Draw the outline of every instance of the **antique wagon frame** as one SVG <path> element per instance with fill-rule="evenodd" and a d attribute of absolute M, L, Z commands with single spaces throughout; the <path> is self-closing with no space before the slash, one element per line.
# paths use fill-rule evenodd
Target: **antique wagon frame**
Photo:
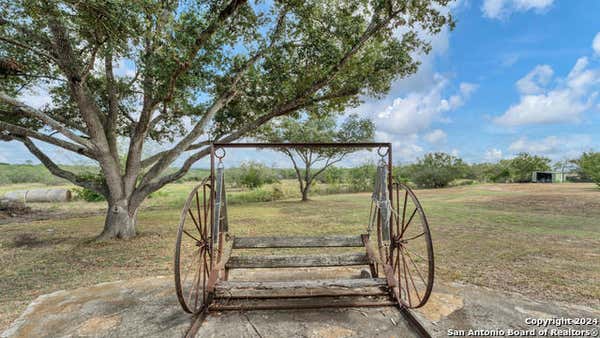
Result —
<path fill-rule="evenodd" d="M 392 148 L 391 143 L 212 143 L 210 149 L 210 175 L 191 191 L 182 210 L 177 237 L 175 256 L 175 283 L 177 296 L 184 310 L 196 316 L 187 336 L 193 336 L 210 311 L 266 309 L 286 309 L 338 307 L 396 306 L 411 326 L 421 337 L 430 336 L 408 309 L 424 306 L 430 296 L 434 278 L 433 248 L 427 219 L 420 203 L 409 187 L 393 179 Z M 367 233 L 359 236 L 281 237 L 236 237 L 229 232 L 226 198 L 222 160 L 229 148 L 251 148 L 258 149 L 331 148 L 376 149 L 381 160 L 377 170 Z M 228 280 L 229 269 L 237 268 L 328 267 L 365 265 L 369 267 L 371 278 L 359 279 L 291 281 L 275 283 L 246 281 L 238 282 Z M 337 255 L 255 256 L 251 259 L 231 255 L 234 249 L 299 248 L 305 247 L 364 247 L 363 254 Z M 411 251 L 416 242 L 425 250 L 426 258 Z M 413 225 L 420 233 L 409 237 L 407 229 L 418 221 L 421 226 Z M 194 276 L 188 281 L 190 273 Z"/>

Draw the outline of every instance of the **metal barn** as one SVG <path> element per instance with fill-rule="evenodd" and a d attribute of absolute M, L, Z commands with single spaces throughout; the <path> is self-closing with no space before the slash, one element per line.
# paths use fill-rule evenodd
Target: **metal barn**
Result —
<path fill-rule="evenodd" d="M 534 171 L 532 174 L 532 182 L 539 183 L 561 183 L 565 182 L 565 173 L 560 172 L 548 171 Z"/>

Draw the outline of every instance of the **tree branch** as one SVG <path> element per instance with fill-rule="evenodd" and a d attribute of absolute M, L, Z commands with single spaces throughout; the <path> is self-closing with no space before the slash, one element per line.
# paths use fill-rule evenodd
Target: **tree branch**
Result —
<path fill-rule="evenodd" d="M 56 130 L 73 141 L 80 144 L 86 148 L 93 149 L 92 143 L 87 140 L 76 135 L 69 130 L 63 125 L 49 116 L 36 109 L 21 102 L 11 97 L 5 93 L 0 91 L 0 102 L 3 102 L 16 108 L 20 111 L 29 116 L 33 118 L 39 119 L 52 128 Z"/>
<path fill-rule="evenodd" d="M 20 42 L 6 37 L 0 36 L 0 41 L 5 41 L 3 42 L 9 43 L 18 47 L 24 49 L 28 50 L 51 61 L 57 61 L 54 57 L 49 54 L 45 52 L 32 47 Z"/>
<path fill-rule="evenodd" d="M 185 56 L 184 61 L 179 63 L 179 67 L 174 71 L 169 80 L 166 92 L 167 94 L 164 99 L 160 99 L 153 103 L 152 106 L 156 106 L 159 102 L 164 101 L 169 102 L 173 97 L 176 82 L 178 78 L 192 66 L 192 62 L 198 52 L 208 41 L 214 34 L 219 26 L 227 19 L 235 14 L 240 7 L 248 1 L 244 0 L 232 0 L 219 14 L 197 37 L 192 47 Z"/>
<path fill-rule="evenodd" d="M 95 159 L 94 154 L 84 147 L 78 144 L 71 143 L 63 140 L 58 139 L 49 135 L 47 135 L 26 128 L 0 121 L 0 130 L 5 130 L 12 134 L 8 136 L 12 138 L 19 137 L 31 137 L 39 140 L 59 147 L 72 152 L 83 155 L 91 159 Z"/>
<path fill-rule="evenodd" d="M 349 61 L 365 44 L 374 34 L 390 22 L 393 16 L 391 16 L 382 21 L 378 22 L 375 15 L 365 31 L 358 40 L 330 70 L 321 79 L 314 81 L 312 85 L 300 94 L 266 114 L 247 124 L 238 130 L 219 140 L 219 142 L 226 143 L 239 139 L 241 136 L 267 122 L 275 117 L 284 115 L 322 101 L 350 95 L 348 92 L 341 93 L 332 93 L 315 98 L 309 98 L 331 81 L 343 68 Z M 166 184 L 176 180 L 184 176 L 190 168 L 192 164 L 209 153 L 209 149 L 205 148 L 189 157 L 178 171 L 160 178 L 156 181 L 150 182 L 157 175 L 153 173 L 151 179 L 147 179 L 149 172 L 142 182 L 142 186 L 138 191 L 139 194 L 144 196 L 159 189 Z M 358 90 L 354 89 L 350 92 L 356 93 Z M 394 13 L 396 16 L 399 12 Z"/>
<path fill-rule="evenodd" d="M 24 144 L 34 156 L 39 159 L 42 164 L 54 175 L 65 179 L 79 186 L 92 190 L 105 196 L 107 196 L 107 190 L 100 184 L 88 181 L 67 170 L 61 168 L 47 156 L 27 137 L 16 137 L 16 139 Z"/>

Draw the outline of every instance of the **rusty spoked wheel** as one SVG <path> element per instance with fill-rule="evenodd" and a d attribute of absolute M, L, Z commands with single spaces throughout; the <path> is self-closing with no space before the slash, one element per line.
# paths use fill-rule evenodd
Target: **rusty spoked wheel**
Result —
<path fill-rule="evenodd" d="M 409 308 L 417 308 L 422 306 L 427 302 L 432 290 L 434 278 L 434 259 L 432 243 L 428 221 L 421 205 L 414 193 L 407 185 L 394 181 L 393 188 L 393 221 L 388 262 L 392 267 L 394 275 L 398 282 L 400 301 L 403 305 Z"/>
<path fill-rule="evenodd" d="M 198 313 L 207 299 L 206 287 L 212 265 L 210 216 L 211 210 L 210 196 L 212 191 L 208 177 L 192 190 L 187 199 L 181 214 L 176 243 L 174 269 L 176 293 L 183 310 L 190 313 Z"/>

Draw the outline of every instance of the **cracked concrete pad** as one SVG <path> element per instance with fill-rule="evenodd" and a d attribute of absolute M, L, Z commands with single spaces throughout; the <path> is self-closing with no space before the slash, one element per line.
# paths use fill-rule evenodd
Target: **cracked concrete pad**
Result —
<path fill-rule="evenodd" d="M 60 291 L 38 297 L 1 337 L 181 337 L 191 324 L 191 316 L 182 311 L 175 296 L 172 277 L 166 276 L 99 284 L 94 286 L 67 291 Z M 416 337 L 394 307 L 380 308 L 362 308 L 268 311 L 246 311 L 211 313 L 198 332 L 199 337 Z M 500 292 L 471 285 L 458 284 L 444 285 L 437 283 L 428 305 L 414 312 L 431 334 L 435 337 L 445 337 L 448 329 L 520 328 L 527 329 L 524 318 L 575 317 L 585 317 L 600 318 L 600 311 L 574 305 L 534 301 L 517 294 Z"/>
<path fill-rule="evenodd" d="M 425 307 L 415 310 L 416 315 L 433 337 L 446 337 L 449 329 L 456 330 L 483 329 L 519 329 L 526 330 L 536 328 L 525 323 L 526 318 L 544 319 L 551 318 L 600 318 L 600 311 L 582 306 L 564 303 L 536 301 L 516 293 L 507 293 L 468 284 L 460 284 L 444 285 L 439 283 L 435 285 L 432 297 Z M 590 327 L 562 325 L 562 329 L 568 328 L 579 329 L 590 329 Z M 550 325 L 548 328 L 557 328 Z"/>
<path fill-rule="evenodd" d="M 183 312 L 177 302 L 171 277 L 154 277 L 107 283 L 68 291 L 59 291 L 39 297 L 30 304 L 25 311 L 0 337 L 158 337 L 181 336 L 189 326 L 191 316 Z"/>

